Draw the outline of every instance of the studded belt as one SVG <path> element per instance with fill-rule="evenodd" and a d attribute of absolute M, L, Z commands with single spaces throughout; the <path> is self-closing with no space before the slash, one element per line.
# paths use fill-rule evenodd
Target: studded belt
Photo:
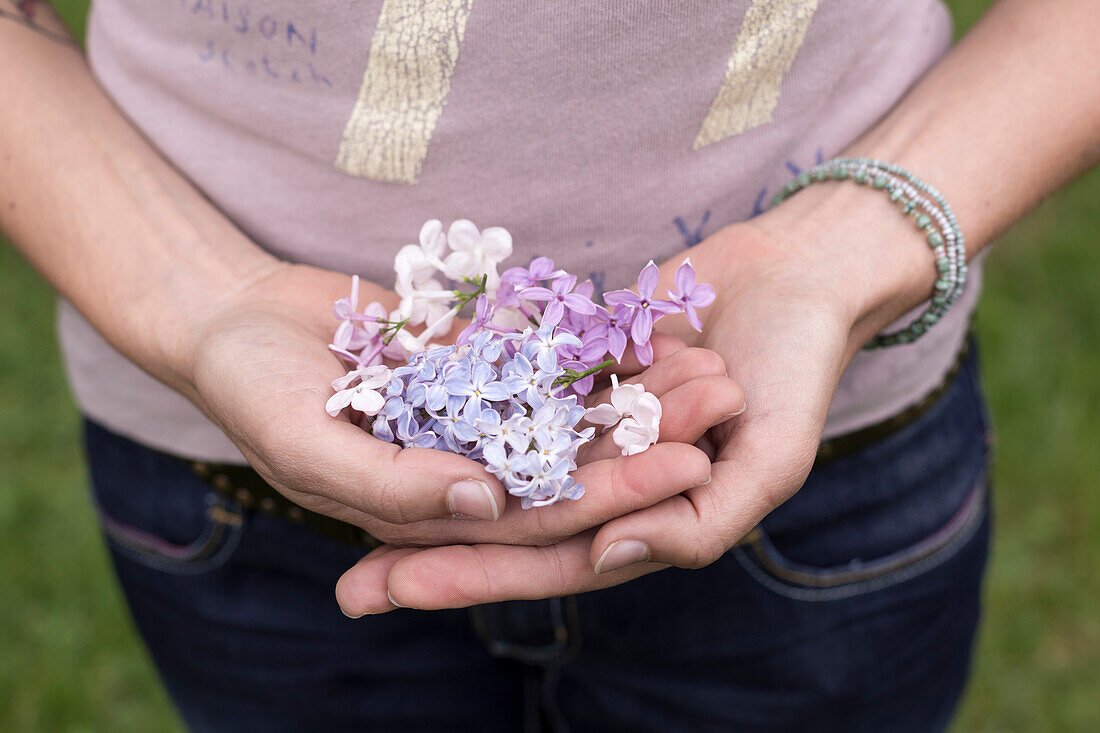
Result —
<path fill-rule="evenodd" d="M 288 499 L 271 486 L 250 466 L 195 461 L 190 464 L 191 470 L 210 485 L 214 491 L 241 506 L 244 510 L 281 517 L 293 522 L 304 524 L 323 535 L 346 544 L 372 549 L 384 544 L 359 527 L 304 509 Z"/>

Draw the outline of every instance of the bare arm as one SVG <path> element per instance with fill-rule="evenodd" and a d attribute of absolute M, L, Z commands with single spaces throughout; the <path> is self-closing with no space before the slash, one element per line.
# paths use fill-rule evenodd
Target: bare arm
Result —
<path fill-rule="evenodd" d="M 93 78 L 83 56 L 52 9 L 42 3 L 9 5 L 0 21 L 0 89 L 5 102 L 0 108 L 0 227 L 58 291 L 67 297 L 116 348 L 162 381 L 194 397 L 187 362 L 195 350 L 196 328 L 233 296 L 281 265 L 249 240 L 148 144 L 106 97 Z"/>

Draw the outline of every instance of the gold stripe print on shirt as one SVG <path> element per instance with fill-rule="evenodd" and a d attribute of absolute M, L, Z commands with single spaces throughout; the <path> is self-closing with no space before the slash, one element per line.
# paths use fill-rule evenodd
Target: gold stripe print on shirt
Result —
<path fill-rule="evenodd" d="M 737 135 L 770 122 L 779 99 L 782 80 L 793 64 L 818 5 L 818 0 L 754 0 L 746 14 L 728 60 L 724 81 L 712 103 L 693 144 L 695 150 Z"/>
<path fill-rule="evenodd" d="M 371 44 L 367 67 L 354 108 L 344 130 L 334 166 L 349 175 L 389 183 L 416 185 L 428 151 L 431 138 L 449 92 L 473 0 L 384 0 Z M 712 102 L 692 147 L 696 150 L 770 122 L 779 98 L 781 83 L 797 55 L 819 0 L 753 0 L 742 22 L 730 56 L 722 86 Z"/>
<path fill-rule="evenodd" d="M 436 125 L 448 93 L 473 0 L 384 0 L 371 45 L 367 67 L 355 106 L 345 128 L 335 164 L 338 169 L 354 176 L 390 183 L 416 184 Z"/>

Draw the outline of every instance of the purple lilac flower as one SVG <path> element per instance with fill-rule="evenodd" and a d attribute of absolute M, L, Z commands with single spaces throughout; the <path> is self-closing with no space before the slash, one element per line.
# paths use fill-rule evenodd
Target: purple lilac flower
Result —
<path fill-rule="evenodd" d="M 689 322 L 696 331 L 702 332 L 702 323 L 695 309 L 707 307 L 714 302 L 716 295 L 714 288 L 708 284 L 696 284 L 696 273 L 688 257 L 677 269 L 675 276 L 675 291 L 667 291 L 670 301 L 682 308 Z"/>
<path fill-rule="evenodd" d="M 538 286 L 544 280 L 553 279 L 565 274 L 563 270 L 555 270 L 553 261 L 545 257 L 536 257 L 531 262 L 528 268 L 516 267 L 506 270 L 502 277 L 502 281 L 512 283 L 516 289 Z"/>
<path fill-rule="evenodd" d="M 550 289 L 539 286 L 528 287 L 520 292 L 521 297 L 530 300 L 547 302 L 543 313 L 542 324 L 555 326 L 560 323 L 567 311 L 593 316 L 596 312 L 596 307 L 589 297 L 576 292 L 572 292 L 577 283 L 577 276 L 563 274 L 552 281 Z"/>
<path fill-rule="evenodd" d="M 463 345 L 467 343 L 471 337 L 480 332 L 484 332 L 489 327 L 489 323 L 494 313 L 495 308 L 489 302 L 489 298 L 483 294 L 477 298 L 475 313 L 475 317 L 460 333 L 456 341 L 458 345 Z"/>
<path fill-rule="evenodd" d="M 652 259 L 638 277 L 638 294 L 628 290 L 618 290 L 605 293 L 604 301 L 615 308 L 616 321 L 627 317 L 631 322 L 630 335 L 635 344 L 638 357 L 643 364 L 652 364 L 652 348 L 647 349 L 654 323 L 666 314 L 678 312 L 682 309 L 674 303 L 653 298 L 659 278 L 659 271 Z"/>

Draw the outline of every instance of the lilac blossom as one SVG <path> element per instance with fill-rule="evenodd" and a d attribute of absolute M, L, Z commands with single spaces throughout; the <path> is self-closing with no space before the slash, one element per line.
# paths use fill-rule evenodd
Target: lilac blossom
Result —
<path fill-rule="evenodd" d="M 654 294 L 659 278 L 659 271 L 652 259 L 642 271 L 638 279 L 638 294 L 628 290 L 617 290 L 605 294 L 604 301 L 616 308 L 615 312 L 629 319 L 631 324 L 630 336 L 636 346 L 636 352 L 640 346 L 639 360 L 644 364 L 652 363 L 652 350 L 648 349 L 648 358 L 642 358 L 647 351 L 645 347 L 649 342 L 654 323 L 666 314 L 679 312 L 681 308 L 675 304 L 654 298 Z"/>
<path fill-rule="evenodd" d="M 580 398 L 594 387 L 595 374 L 620 359 L 631 341 L 641 363 L 651 363 L 653 324 L 666 314 L 683 312 L 695 329 L 702 327 L 696 310 L 714 302 L 713 287 L 697 284 L 690 261 L 680 265 L 668 301 L 653 298 L 659 271 L 651 261 L 638 277 L 638 293 L 622 290 L 605 294 L 606 308 L 594 302 L 595 286 L 557 267 L 550 258 L 537 257 L 526 267 L 514 267 L 497 276 L 497 268 L 512 250 L 511 235 L 496 226 L 481 230 L 469 221 L 455 221 L 445 234 L 440 221 L 425 223 L 418 244 L 404 247 L 394 261 L 399 308 L 390 314 L 380 302 L 359 307 L 359 279 L 353 276 L 351 294 L 333 304 L 338 325 L 329 348 L 347 365 L 348 373 L 332 382 L 334 393 L 325 406 L 334 416 L 346 410 L 351 421 L 379 439 L 399 445 L 452 451 L 483 462 L 526 509 L 582 496 L 585 488 L 571 477 L 580 447 L 593 438 L 595 427 L 579 428 L 582 419 L 613 430 L 613 439 L 626 455 L 640 452 L 657 440 L 661 408 L 658 399 L 635 386 L 614 384 L 611 403 L 586 412 Z M 453 346 L 434 343 L 463 311 L 472 318 Z M 384 358 L 405 361 L 391 371 L 381 363 Z"/>
<path fill-rule="evenodd" d="M 528 287 L 520 292 L 521 297 L 530 300 L 547 302 L 543 314 L 542 323 L 557 326 L 568 311 L 585 315 L 595 315 L 596 307 L 589 297 L 576 292 L 572 292 L 577 283 L 577 277 L 572 275 L 562 275 L 553 280 L 549 289 L 539 286 Z"/>
<path fill-rule="evenodd" d="M 539 286 L 542 281 L 554 279 L 567 273 L 562 270 L 554 270 L 554 264 L 551 259 L 544 257 L 535 257 L 528 267 L 512 267 L 501 276 L 503 281 L 512 283 L 516 289 Z"/>
<path fill-rule="evenodd" d="M 675 276 L 675 291 L 667 291 L 670 301 L 682 308 L 687 319 L 696 331 L 702 332 L 702 323 L 695 309 L 706 307 L 713 303 L 716 297 L 714 287 L 708 284 L 696 284 L 696 274 L 688 257 L 677 269 Z"/>
<path fill-rule="evenodd" d="M 503 401 L 509 399 L 513 393 L 506 384 L 498 380 L 499 374 L 490 362 L 480 361 L 473 366 L 470 375 L 460 374 L 453 375 L 443 384 L 449 395 L 459 397 L 464 397 L 479 409 L 483 400 L 494 401 Z"/>

